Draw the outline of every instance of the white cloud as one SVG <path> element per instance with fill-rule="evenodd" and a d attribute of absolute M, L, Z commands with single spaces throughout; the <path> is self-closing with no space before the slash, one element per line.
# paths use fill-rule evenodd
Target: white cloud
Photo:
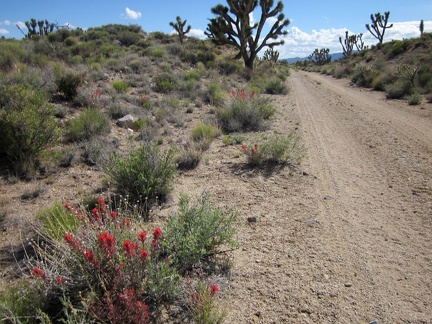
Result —
<path fill-rule="evenodd" d="M 204 38 L 206 37 L 203 30 L 199 29 L 191 29 L 189 33 L 187 35 L 199 38 Z"/>
<path fill-rule="evenodd" d="M 1 25 L 8 25 L 6 26 L 11 25 L 11 22 L 8 20 L 3 20 L 5 21 L 1 21 L 0 24 Z"/>
<path fill-rule="evenodd" d="M 4 35 L 9 34 L 9 31 L 5 29 L 1 28 L 0 29 L 0 34 Z"/>
<path fill-rule="evenodd" d="M 344 28 L 338 29 L 333 28 L 329 29 L 312 30 L 312 32 L 308 33 L 301 30 L 298 27 L 294 26 L 288 29 L 288 35 L 281 38 L 285 41 L 285 44 L 277 47 L 276 49 L 280 52 L 280 58 L 305 57 L 309 56 L 314 50 L 316 48 L 329 48 L 331 53 L 337 53 L 342 52 L 342 47 L 339 41 L 339 37 L 345 38 L 345 32 L 348 30 L 349 35 L 361 33 L 359 32 L 354 32 Z M 413 21 L 409 22 L 395 22 L 393 27 L 386 30 L 384 42 L 406 38 L 419 37 L 419 21 Z M 372 45 L 378 42 L 367 30 L 363 30 L 363 40 L 366 45 Z M 432 21 L 424 21 L 424 32 L 432 32 Z"/>
<path fill-rule="evenodd" d="M 142 16 L 141 12 L 137 11 L 134 11 L 130 9 L 127 7 L 125 8 L 127 17 L 131 18 L 129 19 L 134 19 L 134 20 L 138 19 Z"/>
<path fill-rule="evenodd" d="M 14 25 L 16 25 L 20 26 L 18 27 L 22 29 L 27 29 L 27 28 L 24 22 L 18 21 L 14 23 L 16 24 Z"/>

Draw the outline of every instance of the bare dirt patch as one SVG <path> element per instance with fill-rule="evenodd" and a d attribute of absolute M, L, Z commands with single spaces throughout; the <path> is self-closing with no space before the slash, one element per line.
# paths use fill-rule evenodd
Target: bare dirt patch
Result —
<path fill-rule="evenodd" d="M 384 94 L 351 87 L 347 80 L 336 80 L 320 75 L 294 71 L 288 80 L 290 92 L 287 96 L 273 96 L 277 111 L 271 129 L 266 132 L 285 135 L 296 129 L 300 132 L 307 154 L 300 168 L 277 167 L 260 169 L 247 168 L 239 146 L 225 146 L 220 138 L 214 141 L 196 170 L 179 173 L 174 182 L 174 191 L 168 204 L 153 211 L 152 220 L 161 223 L 175 209 L 180 191 L 194 197 L 208 190 L 218 204 L 235 208 L 242 215 L 237 237 L 240 248 L 232 252 L 233 264 L 230 278 L 220 278 L 220 302 L 227 312 L 227 323 L 280 323 L 284 322 L 307 323 L 366 323 L 376 320 L 382 323 L 408 322 L 419 323 L 432 323 L 432 244 L 431 237 L 432 221 L 432 161 L 431 104 L 409 108 L 406 103 L 384 100 Z M 73 201 L 85 192 L 94 192 L 100 185 L 102 173 L 95 169 L 78 165 L 40 182 L 46 192 L 32 201 L 21 201 L 20 196 L 27 187 L 33 187 L 36 183 L 0 184 L 1 203 L 8 212 L 4 230 L 0 235 L 0 246 L 4 251 L 20 242 L 19 232 L 24 232 L 38 208 L 50 206 L 55 199 Z M 10 279 L 10 262 L 0 263 L 1 285 Z M 174 143 L 187 141 L 188 131 L 184 129 L 172 129 Z M 128 136 L 126 131 L 114 128 L 115 136 Z M 258 221 L 252 224 L 246 220 L 251 216 L 258 216 Z M 194 125 L 196 117 L 186 123 Z M 255 135 L 247 134 L 248 141 Z"/>

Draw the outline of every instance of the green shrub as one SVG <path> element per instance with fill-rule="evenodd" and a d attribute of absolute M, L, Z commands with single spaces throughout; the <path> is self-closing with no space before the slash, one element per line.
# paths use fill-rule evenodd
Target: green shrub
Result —
<path fill-rule="evenodd" d="M 204 147 L 208 147 L 213 140 L 218 136 L 220 135 L 220 130 L 216 127 L 212 125 L 204 123 L 199 123 L 192 129 L 191 133 L 191 137 L 194 142 L 205 142 Z"/>
<path fill-rule="evenodd" d="M 24 48 L 21 43 L 12 40 L 0 41 L 0 71 L 8 72 L 13 69 L 15 64 L 23 59 L 24 55 Z"/>
<path fill-rule="evenodd" d="M 257 98 L 253 97 L 248 99 L 237 98 L 233 98 L 229 106 L 222 108 L 217 108 L 216 113 L 217 119 L 222 130 L 226 132 L 255 131 L 265 128 L 266 122 L 274 113 L 275 109 L 271 104 L 270 98 Z"/>
<path fill-rule="evenodd" d="M 416 93 L 413 94 L 408 97 L 408 101 L 409 105 L 418 105 L 420 104 L 422 100 L 422 96 L 420 94 Z"/>
<path fill-rule="evenodd" d="M 123 81 L 119 80 L 120 81 L 114 81 L 112 84 L 113 88 L 119 93 L 124 93 L 128 92 L 129 88 L 130 88 L 129 84 Z"/>
<path fill-rule="evenodd" d="M 225 96 L 220 85 L 219 84 L 215 82 L 211 82 L 208 86 L 207 91 L 205 94 L 205 99 L 204 97 L 205 102 L 206 102 L 213 106 L 220 106 L 224 103 L 225 99 Z"/>
<path fill-rule="evenodd" d="M 287 89 L 285 83 L 279 78 L 278 78 L 275 77 L 270 79 L 266 82 L 264 90 L 265 90 L 265 93 L 270 94 L 285 94 L 287 93 Z"/>
<path fill-rule="evenodd" d="M 81 112 L 79 116 L 73 119 L 69 122 L 65 136 L 67 141 L 74 142 L 85 140 L 88 140 L 95 136 L 100 135 L 108 134 L 110 132 L 111 126 L 110 120 L 102 113 L 98 109 L 94 108 L 88 108 Z"/>
<path fill-rule="evenodd" d="M 0 157 L 6 158 L 14 170 L 20 174 L 25 175 L 33 175 L 42 152 L 53 145 L 59 137 L 59 129 L 54 117 L 54 108 L 47 103 L 47 95 L 43 92 L 20 86 L 3 86 L 0 90 L 2 95 L 0 98 Z"/>
<path fill-rule="evenodd" d="M 164 73 L 157 75 L 154 80 L 155 84 L 155 89 L 157 92 L 164 93 L 168 93 L 176 89 L 177 87 L 177 80 L 175 76 L 171 74 L 167 73 Z"/>
<path fill-rule="evenodd" d="M 207 262 L 216 257 L 216 253 L 218 248 L 223 245 L 230 245 L 235 246 L 233 239 L 235 232 L 234 226 L 238 216 L 233 210 L 217 208 L 210 200 L 210 195 L 204 192 L 195 203 L 191 205 L 190 198 L 185 195 L 181 195 L 178 206 L 179 210 L 178 215 L 173 215 L 169 217 L 166 225 L 165 238 L 163 245 L 166 252 L 180 273 L 186 273 L 202 262 Z"/>
<path fill-rule="evenodd" d="M 77 96 L 79 87 L 81 85 L 82 81 L 82 76 L 71 72 L 58 76 L 55 81 L 55 82 L 57 86 L 57 90 L 59 93 L 65 100 L 70 101 L 74 99 Z"/>
<path fill-rule="evenodd" d="M 401 99 L 408 95 L 412 94 L 413 88 L 412 83 L 406 80 L 399 80 L 391 84 L 386 87 L 386 97 L 389 99 Z"/>
<path fill-rule="evenodd" d="M 242 152 L 246 155 L 248 163 L 252 165 L 260 165 L 265 162 L 280 164 L 284 164 L 287 163 L 291 165 L 296 165 L 300 164 L 303 154 L 303 150 L 300 145 L 300 138 L 298 134 L 293 132 L 286 137 L 274 135 L 263 142 L 258 144 L 256 143 L 249 147 L 243 143 L 242 148 Z"/>
<path fill-rule="evenodd" d="M 110 176 L 112 182 L 115 186 L 118 193 L 124 196 L 128 196 L 130 201 L 134 203 L 141 202 L 145 199 L 152 203 L 157 200 L 164 201 L 171 190 L 171 182 L 174 176 L 175 166 L 173 162 L 174 151 L 171 147 L 167 152 L 161 152 L 158 146 L 154 143 L 144 143 L 141 147 L 132 151 L 124 158 L 116 154 L 111 155 L 110 159 L 104 167 L 105 172 Z"/>
<path fill-rule="evenodd" d="M 161 57 L 165 56 L 166 52 L 164 49 L 158 48 L 154 48 L 152 52 L 152 56 L 156 58 L 163 58 Z"/>
<path fill-rule="evenodd" d="M 75 233 L 80 225 L 80 221 L 71 211 L 66 209 L 63 205 L 59 203 L 55 203 L 52 207 L 38 211 L 36 215 L 37 220 L 41 222 L 42 226 L 41 231 L 50 237 L 56 240 L 63 239 L 64 233 Z"/>

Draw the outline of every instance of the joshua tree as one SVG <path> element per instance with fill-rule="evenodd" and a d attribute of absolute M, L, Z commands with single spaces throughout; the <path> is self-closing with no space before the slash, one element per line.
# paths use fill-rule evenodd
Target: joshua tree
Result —
<path fill-rule="evenodd" d="M 219 45 L 223 45 L 227 44 L 237 48 L 239 52 L 235 58 L 243 58 L 246 67 L 252 70 L 258 53 L 265 47 L 272 47 L 283 44 L 283 40 L 277 41 L 278 35 L 286 35 L 287 31 L 283 29 L 288 26 L 290 21 L 284 17 L 283 11 L 283 4 L 280 0 L 273 9 L 274 0 L 227 0 L 228 7 L 219 4 L 211 9 L 212 13 L 218 17 L 211 19 L 205 33 L 212 41 Z M 259 6 L 261 10 L 261 15 L 258 22 L 251 21 L 251 14 Z M 275 20 L 267 35 L 263 35 L 263 29 L 266 22 L 270 18 Z"/>
<path fill-rule="evenodd" d="M 179 15 L 176 18 L 177 22 L 176 23 L 172 22 L 169 23 L 177 32 L 179 36 L 180 43 L 183 43 L 184 37 L 185 39 L 185 34 L 186 34 L 191 30 L 191 26 L 189 24 L 186 29 L 187 30 L 184 30 L 184 26 L 186 25 L 187 20 L 182 21 Z"/>
<path fill-rule="evenodd" d="M 353 48 L 356 43 L 356 35 L 348 35 L 348 31 L 346 31 L 345 38 L 342 42 L 342 37 L 339 37 L 339 40 L 342 46 L 344 56 L 350 56 L 352 53 Z"/>
<path fill-rule="evenodd" d="M 42 36 L 47 35 L 53 31 L 56 26 L 57 30 L 59 28 L 57 24 L 51 23 L 50 23 L 46 20 L 42 20 L 36 21 L 36 19 L 32 18 L 31 17 L 30 22 L 25 20 L 25 23 L 24 23 L 28 30 L 27 34 L 23 32 L 19 26 L 20 25 L 16 25 L 19 30 L 23 33 L 25 37 L 30 38 L 34 36 Z M 36 27 L 38 27 L 40 31 L 37 31 Z"/>
<path fill-rule="evenodd" d="M 420 35 L 421 37 L 423 36 L 424 28 L 424 22 L 422 19 L 419 26 L 420 31 Z"/>
<path fill-rule="evenodd" d="M 355 35 L 356 37 L 355 41 L 355 45 L 358 51 L 362 51 L 368 49 L 368 46 L 365 46 L 364 41 L 362 39 L 363 33 L 359 33 L 361 34 Z"/>
<path fill-rule="evenodd" d="M 264 52 L 263 59 L 264 60 L 272 62 L 277 62 L 278 59 L 280 54 L 277 50 L 274 50 L 273 48 L 269 48 Z"/>
<path fill-rule="evenodd" d="M 368 30 L 373 36 L 379 40 L 379 44 L 382 44 L 384 37 L 384 36 L 386 29 L 393 27 L 393 24 L 387 26 L 388 24 L 388 20 L 390 13 L 389 11 L 382 15 L 379 12 L 374 15 L 372 13 L 370 17 L 371 18 L 372 24 L 367 24 L 365 25 Z"/>
<path fill-rule="evenodd" d="M 323 48 L 319 50 L 317 49 L 315 49 L 313 53 L 309 56 L 309 60 L 313 61 L 314 62 L 318 65 L 323 65 L 331 62 L 331 57 L 329 54 L 330 51 L 329 48 Z"/>

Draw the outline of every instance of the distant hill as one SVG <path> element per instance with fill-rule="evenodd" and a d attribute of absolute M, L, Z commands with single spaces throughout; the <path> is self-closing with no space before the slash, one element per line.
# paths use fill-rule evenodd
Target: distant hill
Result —
<path fill-rule="evenodd" d="M 299 61 L 303 61 L 308 60 L 308 57 L 297 57 L 293 58 L 290 58 L 282 60 L 287 62 L 290 64 L 294 64 Z M 335 54 L 331 54 L 332 60 L 333 61 L 339 60 L 339 59 L 343 58 L 343 53 L 333 53 Z"/>

